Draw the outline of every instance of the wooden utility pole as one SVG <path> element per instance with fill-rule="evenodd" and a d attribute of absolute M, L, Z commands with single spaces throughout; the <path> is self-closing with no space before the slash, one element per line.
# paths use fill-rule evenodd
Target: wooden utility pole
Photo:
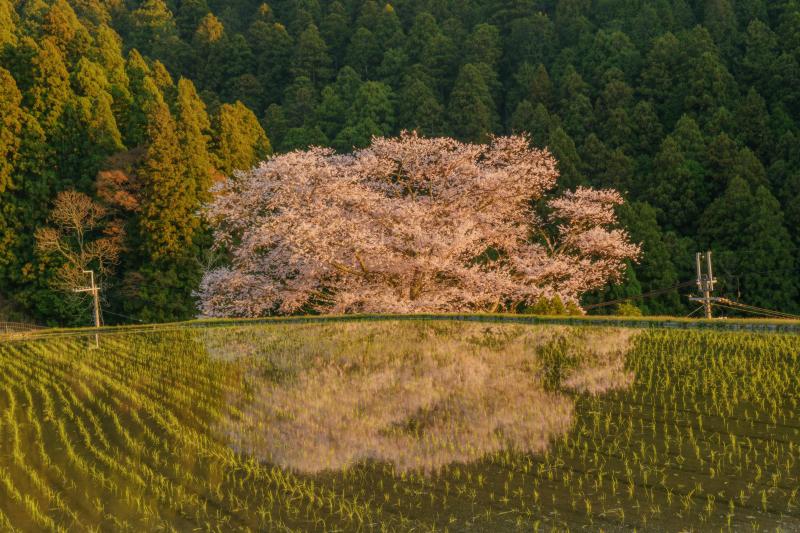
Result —
<path fill-rule="evenodd" d="M 84 270 L 83 273 L 90 274 L 90 286 L 73 290 L 76 292 L 90 292 L 93 294 L 94 312 L 94 321 L 96 329 L 101 327 L 100 320 L 99 287 L 95 286 L 94 272 L 91 270 Z"/>
<path fill-rule="evenodd" d="M 698 289 L 702 294 L 702 298 L 690 298 L 690 300 L 702 302 L 705 312 L 705 317 L 709 319 L 713 318 L 712 309 L 712 299 L 711 294 L 713 291 L 716 280 L 713 275 L 712 262 L 712 252 L 708 250 L 705 254 L 697 252 L 696 257 L 696 263 L 697 283 Z M 706 263 L 706 273 L 703 272 L 703 266 L 704 258 Z"/>

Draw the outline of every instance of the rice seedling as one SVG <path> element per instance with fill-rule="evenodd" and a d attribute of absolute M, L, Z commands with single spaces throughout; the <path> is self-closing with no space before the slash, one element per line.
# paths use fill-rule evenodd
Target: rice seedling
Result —
<path fill-rule="evenodd" d="M 260 530 L 388 531 L 521 530 L 558 531 L 575 529 L 661 531 L 706 530 L 790 530 L 800 528 L 800 410 L 800 337 L 788 334 L 650 330 L 407 321 L 399 322 L 252 325 L 107 334 L 92 351 L 79 336 L 0 343 L 0 529 L 25 531 Z"/>

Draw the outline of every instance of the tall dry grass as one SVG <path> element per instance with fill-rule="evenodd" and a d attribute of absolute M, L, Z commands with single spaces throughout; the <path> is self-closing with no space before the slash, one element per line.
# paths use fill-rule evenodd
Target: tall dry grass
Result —
<path fill-rule="evenodd" d="M 220 421 L 219 429 L 236 449 L 284 467 L 308 473 L 341 468 L 365 460 L 388 462 L 400 470 L 434 470 L 454 462 L 469 462 L 506 448 L 527 452 L 542 452 L 552 440 L 570 430 L 573 422 L 574 398 L 562 388 L 546 387 L 547 361 L 541 355 L 546 349 L 567 361 L 564 388 L 595 394 L 629 384 L 634 376 L 624 369 L 624 356 L 633 336 L 627 331 L 457 323 L 385 322 L 281 327 L 255 335 L 245 330 L 223 339 L 207 333 L 206 344 L 213 355 L 241 365 L 243 383 L 242 394 L 230 399 L 237 414 Z"/>

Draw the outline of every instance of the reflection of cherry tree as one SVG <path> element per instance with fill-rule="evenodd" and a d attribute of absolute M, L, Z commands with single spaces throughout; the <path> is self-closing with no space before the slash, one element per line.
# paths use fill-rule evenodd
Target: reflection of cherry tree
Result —
<path fill-rule="evenodd" d="M 625 368 L 625 360 L 621 355 L 626 353 L 635 333 L 629 329 L 620 329 L 611 334 L 593 332 L 584 337 L 581 343 L 583 356 L 579 358 L 578 363 L 561 383 L 562 387 L 579 392 L 586 392 L 594 395 L 601 394 L 612 389 L 622 389 L 628 387 L 633 381 L 635 377 L 633 373 Z"/>
<path fill-rule="evenodd" d="M 423 139 L 411 133 L 396 139 L 377 138 L 369 148 L 344 156 L 320 148 L 275 157 L 252 171 L 224 183 L 209 210 L 218 246 L 231 252 L 231 265 L 207 272 L 200 289 L 202 312 L 214 316 L 253 316 L 313 309 L 324 312 L 386 312 L 498 310 L 556 295 L 575 303 L 580 295 L 620 277 L 627 260 L 638 256 L 638 249 L 615 224 L 614 206 L 623 202 L 617 191 L 581 188 L 549 200 L 546 195 L 557 185 L 556 162 L 548 152 L 531 148 L 524 136 L 498 137 L 487 145 L 464 144 L 450 139 Z"/>
<path fill-rule="evenodd" d="M 574 401 L 568 394 L 544 389 L 542 377 L 543 369 L 536 351 L 546 344 L 568 336 L 562 328 L 540 328 L 462 324 L 387 323 L 307 327 L 295 333 L 290 329 L 280 330 L 280 336 L 291 337 L 281 345 L 296 357 L 297 344 L 290 339 L 294 335 L 304 336 L 307 358 L 297 357 L 291 369 L 281 347 L 268 354 L 255 344 L 250 352 L 262 354 L 250 359 L 237 341 L 246 371 L 247 398 L 230 398 L 235 415 L 221 421 L 219 428 L 237 449 L 281 466 L 309 473 L 342 468 L 365 459 L 387 462 L 401 470 L 416 469 L 431 471 L 454 462 L 468 462 L 507 448 L 525 452 L 544 451 L 552 439 L 567 432 L 572 426 Z M 585 356 L 580 372 L 592 367 L 592 360 L 608 367 L 606 387 L 627 386 L 630 376 L 619 378 L 629 337 L 614 331 L 569 332 L 569 349 L 575 352 L 599 346 L 618 346 Z M 213 352 L 224 352 L 224 342 L 211 342 Z M 281 368 L 281 380 L 265 369 Z M 590 392 L 599 392 L 602 383 L 594 381 Z"/>

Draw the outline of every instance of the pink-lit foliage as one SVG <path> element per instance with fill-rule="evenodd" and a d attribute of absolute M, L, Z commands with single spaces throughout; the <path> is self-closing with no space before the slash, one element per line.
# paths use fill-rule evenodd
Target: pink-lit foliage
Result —
<path fill-rule="evenodd" d="M 448 138 L 426 139 L 409 132 L 397 138 L 374 138 L 371 147 L 343 156 L 321 147 L 278 156 L 219 185 L 207 214 L 214 225 L 216 247 L 229 253 L 230 266 L 210 270 L 204 276 L 199 294 L 204 316 L 257 316 L 312 311 L 328 313 L 496 311 L 513 309 L 558 295 L 564 302 L 577 302 L 580 295 L 621 277 L 627 260 L 637 258 L 639 249 L 615 223 L 614 207 L 623 201 L 617 191 L 580 188 L 549 200 L 544 196 L 555 188 L 558 176 L 555 159 L 546 151 L 531 148 L 525 136 L 496 137 L 487 145 L 464 144 Z"/>

